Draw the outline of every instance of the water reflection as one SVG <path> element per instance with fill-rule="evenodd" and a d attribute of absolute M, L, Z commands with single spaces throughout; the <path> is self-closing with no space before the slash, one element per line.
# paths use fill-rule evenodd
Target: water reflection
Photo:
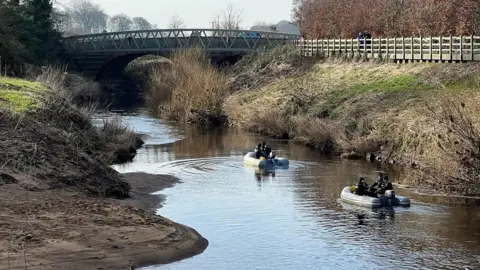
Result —
<path fill-rule="evenodd" d="M 371 269 L 390 267 L 405 269 L 475 269 L 480 267 L 480 213 L 476 205 L 460 206 L 450 203 L 442 205 L 439 198 L 417 196 L 399 188 L 396 194 L 409 196 L 412 200 L 411 208 L 367 209 L 344 203 L 339 200 L 341 190 L 363 176 L 371 183 L 375 179 L 377 170 L 385 170 L 380 165 L 322 157 L 316 152 L 296 144 L 274 140 L 268 142 L 279 156 L 290 159 L 289 169 L 262 170 L 243 164 L 243 156 L 264 139 L 255 135 L 228 128 L 198 127 L 189 125 L 158 123 L 143 116 L 130 116 L 134 126 L 144 130 L 156 130 L 148 135 L 153 136 L 139 152 L 133 163 L 115 168 L 121 171 L 144 171 L 148 173 L 168 173 L 180 177 L 184 182 L 161 193 L 167 195 L 166 205 L 158 213 L 196 229 L 210 241 L 210 245 L 204 254 L 173 264 L 144 269 Z M 398 176 L 395 172 L 386 171 L 393 182 Z"/>

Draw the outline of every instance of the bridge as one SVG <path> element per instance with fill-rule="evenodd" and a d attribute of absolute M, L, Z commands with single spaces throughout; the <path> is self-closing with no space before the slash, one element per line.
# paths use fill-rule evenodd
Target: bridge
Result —
<path fill-rule="evenodd" d="M 270 46 L 293 42 L 299 39 L 298 35 L 284 33 L 259 31 L 209 29 L 159 29 L 157 30 L 149 30 L 101 33 L 95 34 L 65 37 L 62 41 L 70 58 L 71 67 L 86 76 L 100 80 L 105 80 L 117 78 L 129 62 L 143 55 L 152 54 L 168 57 L 174 50 L 198 47 L 210 55 L 212 59 L 218 62 L 227 61 L 234 61 L 243 55 L 262 46 Z"/>

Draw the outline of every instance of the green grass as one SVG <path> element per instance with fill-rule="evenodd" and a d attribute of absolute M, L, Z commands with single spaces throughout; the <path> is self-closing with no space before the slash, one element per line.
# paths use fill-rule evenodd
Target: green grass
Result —
<path fill-rule="evenodd" d="M 33 111 L 38 105 L 38 95 L 45 92 L 48 88 L 40 83 L 14 78 L 4 77 L 0 77 L 0 107 L 11 109 L 13 113 L 23 114 L 27 112 Z"/>
<path fill-rule="evenodd" d="M 388 78 L 384 78 L 371 82 L 356 84 L 349 87 L 348 92 L 356 94 L 360 94 L 368 92 L 379 91 L 386 92 L 390 91 L 403 90 L 417 90 L 424 89 L 425 85 L 409 74 L 399 75 Z"/>
<path fill-rule="evenodd" d="M 1 89 L 24 91 L 43 91 L 47 89 L 47 88 L 40 83 L 38 82 L 34 82 L 21 79 L 6 77 L 0 77 L 0 85 Z"/>

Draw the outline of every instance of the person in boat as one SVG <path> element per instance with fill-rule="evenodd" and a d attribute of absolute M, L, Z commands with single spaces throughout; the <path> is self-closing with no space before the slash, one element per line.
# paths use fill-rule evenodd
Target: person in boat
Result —
<path fill-rule="evenodd" d="M 270 157 L 272 152 L 271 149 L 270 145 L 267 144 L 265 147 L 265 148 L 264 152 L 266 157 Z"/>
<path fill-rule="evenodd" d="M 384 195 L 386 190 L 393 190 L 393 186 L 389 181 L 388 176 L 385 176 L 383 179 L 382 183 L 381 187 L 380 185 L 377 191 L 377 194 Z"/>
<path fill-rule="evenodd" d="M 378 175 L 376 182 L 375 181 L 369 189 L 369 192 L 373 194 L 376 194 L 378 190 L 383 184 L 384 178 L 383 173 L 380 172 Z"/>
<path fill-rule="evenodd" d="M 356 184 L 355 187 L 355 192 L 356 194 L 361 196 L 368 195 L 368 185 L 365 181 L 363 177 L 360 177 L 360 178 Z"/>
<path fill-rule="evenodd" d="M 255 153 L 255 157 L 256 159 L 260 159 L 261 156 L 263 156 L 262 145 L 259 143 L 257 147 L 256 147 L 254 151 Z"/>

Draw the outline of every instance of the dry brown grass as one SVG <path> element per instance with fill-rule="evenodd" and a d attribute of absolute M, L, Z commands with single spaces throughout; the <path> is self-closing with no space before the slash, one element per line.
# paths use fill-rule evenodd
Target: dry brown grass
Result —
<path fill-rule="evenodd" d="M 294 73 L 259 87 L 251 86 L 248 90 L 233 94 L 225 103 L 225 110 L 231 123 L 249 131 L 259 132 L 272 136 L 287 137 L 323 151 L 328 154 L 354 153 L 354 157 L 364 157 L 366 153 L 374 153 L 386 162 L 394 161 L 416 169 L 403 182 L 431 187 L 447 193 L 480 194 L 479 180 L 480 164 L 477 160 L 480 153 L 480 106 L 479 82 L 477 74 L 480 69 L 479 64 L 414 64 L 400 65 L 384 62 L 376 63 L 336 58 L 320 61 L 308 72 Z M 456 120 L 450 122 L 450 115 Z"/>
<path fill-rule="evenodd" d="M 65 66 L 47 66 L 42 68 L 41 73 L 30 79 L 32 79 L 45 85 L 55 91 L 55 95 L 72 101 L 72 103 L 88 105 L 94 102 L 101 96 L 101 88 L 98 83 L 90 79 L 81 76 L 77 74 L 68 74 Z"/>
<path fill-rule="evenodd" d="M 103 126 L 96 129 L 99 139 L 104 143 L 104 147 L 103 151 L 99 153 L 102 160 L 107 164 L 114 164 L 127 162 L 132 160 L 136 153 L 136 149 L 140 147 L 143 143 L 140 139 L 137 134 L 132 131 L 119 117 L 115 117 L 103 121 Z"/>
<path fill-rule="evenodd" d="M 149 87 L 147 100 L 150 107 L 154 108 L 159 116 L 173 120 L 189 122 L 205 122 L 218 121 L 223 118 L 222 104 L 229 93 L 227 86 L 227 77 L 210 63 L 209 59 L 200 49 L 178 50 L 171 57 L 171 68 L 167 69 L 161 68 L 157 68 L 150 73 Z"/>
<path fill-rule="evenodd" d="M 9 96 L 12 101 L 21 100 L 23 96 L 31 97 L 28 110 L 22 113 L 3 106 L 0 115 L 0 150 L 2 154 L 0 158 L 0 164 L 4 164 L 1 170 L 15 179 L 25 188 L 35 190 L 39 189 L 74 188 L 93 195 L 123 198 L 128 195 L 129 187 L 109 165 L 127 161 L 132 159 L 137 149 L 142 143 L 140 139 L 122 123 L 116 119 L 104 123 L 102 128 L 95 127 L 90 120 L 95 108 L 94 104 L 87 106 L 75 104 L 70 89 L 65 87 L 63 81 L 65 73 L 54 69 L 46 70 L 47 74 L 43 74 L 37 78 L 44 84 L 15 79 L 3 80 L 0 84 L 0 90 L 7 88 L 10 93 L 16 94 Z"/>

